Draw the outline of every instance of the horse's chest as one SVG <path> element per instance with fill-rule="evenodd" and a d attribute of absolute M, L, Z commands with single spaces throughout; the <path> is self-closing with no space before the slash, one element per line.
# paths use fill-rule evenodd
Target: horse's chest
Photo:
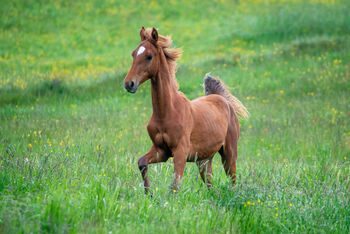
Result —
<path fill-rule="evenodd" d="M 155 144 L 159 146 L 164 145 L 170 146 L 169 145 L 171 142 L 169 135 L 165 132 L 159 132 L 157 133 L 156 133 L 153 140 Z"/>
<path fill-rule="evenodd" d="M 154 144 L 160 147 L 167 146 L 165 147 L 171 148 L 175 147 L 177 144 L 181 135 L 182 129 L 181 127 L 177 126 L 163 127 L 165 126 L 157 126 L 150 124 L 148 127 L 148 132 Z"/>

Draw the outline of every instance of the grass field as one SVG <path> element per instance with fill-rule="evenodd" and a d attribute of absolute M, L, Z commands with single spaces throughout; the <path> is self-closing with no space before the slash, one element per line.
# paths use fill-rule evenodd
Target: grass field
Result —
<path fill-rule="evenodd" d="M 44 232 L 65 233 L 222 233 L 271 232 L 350 233 L 350 224 L 350 2 L 337 0 L 289 1 L 264 0 L 258 1 L 146 1 L 61 1 L 13 0 L 0 3 L 0 233 Z M 241 134 L 237 166 L 238 180 L 236 186 L 232 186 L 225 175 L 219 155 L 215 156 L 213 172 L 213 189 L 208 191 L 200 178 L 197 167 L 191 163 L 187 164 L 180 193 L 172 194 L 169 188 L 173 178 L 172 159 L 163 164 L 151 165 L 149 171 L 153 198 L 144 195 L 142 179 L 137 166 L 137 159 L 149 150 L 151 143 L 145 128 L 152 111 L 149 83 L 144 84 L 134 96 L 123 90 L 123 80 L 132 63 L 131 52 L 138 45 L 141 26 L 158 28 L 160 35 L 172 35 L 174 46 L 184 48 L 177 75 L 181 90 L 191 99 L 204 95 L 201 85 L 206 72 L 220 77 L 249 109 L 251 116 L 249 120 L 241 121 Z"/>

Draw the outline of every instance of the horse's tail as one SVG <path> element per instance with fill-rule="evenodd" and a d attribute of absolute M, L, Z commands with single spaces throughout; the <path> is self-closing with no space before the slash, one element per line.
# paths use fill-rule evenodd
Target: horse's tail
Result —
<path fill-rule="evenodd" d="M 226 99 L 233 107 L 238 116 L 244 119 L 246 119 L 249 117 L 249 113 L 246 107 L 235 97 L 228 91 L 228 89 L 224 83 L 218 78 L 213 77 L 208 74 L 206 74 L 204 78 L 204 90 L 206 95 L 213 94 L 217 94 L 222 96 L 226 98 Z"/>

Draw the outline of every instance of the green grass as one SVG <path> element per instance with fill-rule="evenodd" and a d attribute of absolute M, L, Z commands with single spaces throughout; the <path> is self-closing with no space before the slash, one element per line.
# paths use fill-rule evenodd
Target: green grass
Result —
<path fill-rule="evenodd" d="M 20 1 L 0 2 L 0 232 L 9 233 L 27 232 L 91 233 L 155 233 L 218 233 L 273 232 L 350 233 L 350 108 L 349 104 L 350 90 L 350 5 L 348 1 L 222 1 L 170 2 L 156 1 L 141 3 L 137 1 Z M 149 83 L 145 83 L 134 96 L 122 89 L 122 82 L 132 63 L 130 53 L 139 43 L 139 29 L 143 26 L 157 26 L 160 34 L 172 34 L 175 46 L 183 48 L 184 54 L 180 61 L 177 76 L 181 90 L 191 99 L 203 95 L 201 84 L 205 73 L 217 75 L 232 88 L 231 92 L 245 104 L 251 113 L 251 119 L 241 122 L 241 134 L 237 167 L 238 175 L 237 185 L 232 186 L 225 175 L 219 155 L 215 156 L 213 172 L 213 189 L 208 191 L 200 178 L 197 167 L 191 163 L 187 164 L 180 193 L 172 194 L 169 189 L 173 178 L 173 165 L 171 160 L 163 164 L 151 165 L 149 171 L 153 197 L 144 196 L 142 179 L 137 167 L 137 160 L 149 149 L 151 142 L 145 129 L 152 110 Z"/>

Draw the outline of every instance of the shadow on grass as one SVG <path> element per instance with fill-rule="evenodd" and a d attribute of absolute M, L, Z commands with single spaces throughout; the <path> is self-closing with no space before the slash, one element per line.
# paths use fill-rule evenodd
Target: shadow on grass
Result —
<path fill-rule="evenodd" d="M 96 82 L 90 82 L 85 84 L 79 85 L 71 85 L 61 80 L 57 79 L 45 81 L 42 82 L 38 85 L 24 90 L 16 88 L 12 88 L 0 91 L 0 107 L 7 105 L 28 104 L 36 102 L 37 98 L 43 99 L 47 99 L 48 102 L 57 101 L 74 98 L 75 99 L 87 100 L 93 98 L 101 93 L 105 95 L 114 93 L 119 90 L 123 89 L 123 80 L 126 74 L 121 73 L 119 74 L 109 74 L 104 76 L 100 78 L 100 81 Z"/>

